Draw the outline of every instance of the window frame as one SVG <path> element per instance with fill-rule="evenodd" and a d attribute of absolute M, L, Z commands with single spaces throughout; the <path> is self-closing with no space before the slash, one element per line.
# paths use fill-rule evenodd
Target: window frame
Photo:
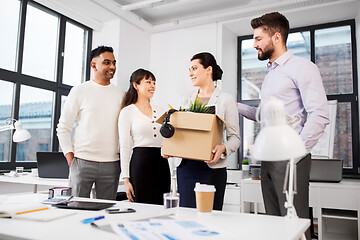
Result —
<path fill-rule="evenodd" d="M 331 94 L 327 95 L 327 100 L 336 100 L 340 103 L 345 102 L 351 104 L 351 122 L 352 130 L 351 128 L 352 140 L 352 158 L 353 168 L 343 168 L 343 177 L 360 177 L 359 158 L 359 119 L 358 96 L 358 78 L 357 67 L 356 28 L 354 19 L 342 21 L 308 26 L 290 29 L 290 33 L 308 31 L 310 32 L 310 51 L 311 61 L 315 63 L 315 30 L 345 26 L 350 26 L 351 34 L 352 67 L 353 92 L 344 94 Z M 254 35 L 238 36 L 238 73 L 237 79 L 238 89 L 238 95 L 237 93 L 238 102 L 244 103 L 252 106 L 256 106 L 260 103 L 260 99 L 242 100 L 241 91 L 242 68 L 241 57 L 242 50 L 241 45 L 242 40 L 246 40 L 251 39 Z M 243 127 L 244 127 L 243 118 L 240 118 L 240 132 L 242 139 L 244 138 Z M 238 151 L 239 164 L 243 159 L 242 152 Z"/>
<path fill-rule="evenodd" d="M 41 89 L 52 91 L 54 94 L 52 123 L 50 149 L 52 151 L 58 151 L 59 147 L 59 143 L 56 134 L 56 127 L 60 117 L 61 105 L 61 96 L 67 96 L 73 86 L 62 83 L 63 67 L 63 56 L 65 45 L 65 38 L 66 22 L 69 22 L 84 29 L 87 35 L 86 48 L 85 73 L 85 80 L 90 79 L 90 71 L 89 54 L 91 50 L 92 42 L 92 29 L 34 1 L 30 0 L 20 0 L 20 8 L 18 32 L 18 39 L 16 57 L 16 66 L 15 71 L 12 71 L 0 68 L 0 80 L 10 82 L 15 84 L 12 102 L 12 118 L 19 119 L 20 97 L 20 87 L 24 85 Z M 57 15 L 59 19 L 59 27 L 58 31 L 56 65 L 55 82 L 28 75 L 22 74 L 22 69 L 24 48 L 25 26 L 27 8 L 28 4 L 46 12 Z M 10 141 L 10 153 L 8 162 L 0 162 L 0 171 L 8 171 L 17 167 L 23 167 L 26 169 L 37 168 L 36 158 L 34 161 L 22 162 L 16 162 L 17 143 Z M 11 134 L 11 139 L 12 137 L 13 131 Z"/>

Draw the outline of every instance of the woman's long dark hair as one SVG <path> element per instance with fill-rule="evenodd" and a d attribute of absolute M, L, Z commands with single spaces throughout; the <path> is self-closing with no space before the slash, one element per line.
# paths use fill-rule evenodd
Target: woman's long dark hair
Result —
<path fill-rule="evenodd" d="M 197 59 L 199 59 L 200 64 L 205 68 L 212 66 L 212 77 L 213 81 L 220 80 L 222 77 L 223 71 L 217 63 L 214 57 L 211 53 L 206 52 L 202 52 L 202 53 L 195 54 L 191 59 L 191 61 Z"/>
<path fill-rule="evenodd" d="M 139 69 L 135 71 L 134 71 L 131 76 L 130 79 L 130 85 L 128 90 L 125 94 L 124 98 L 121 105 L 121 109 L 122 109 L 127 106 L 133 104 L 137 102 L 138 96 L 137 90 L 134 88 L 133 83 L 140 84 L 140 81 L 145 78 L 145 79 L 149 79 L 150 78 L 155 81 L 156 81 L 156 79 L 154 75 L 149 71 L 144 69 Z"/>

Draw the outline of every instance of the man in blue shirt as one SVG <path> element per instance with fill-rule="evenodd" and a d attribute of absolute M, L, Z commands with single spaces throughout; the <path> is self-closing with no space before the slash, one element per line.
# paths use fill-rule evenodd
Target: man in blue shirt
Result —
<path fill-rule="evenodd" d="M 289 32 L 289 23 L 285 16 L 277 12 L 266 14 L 251 21 L 251 25 L 254 30 L 254 47 L 258 52 L 258 60 L 268 60 L 267 66 L 269 71 L 265 77 L 260 93 L 261 101 L 265 101 L 271 96 L 276 97 L 282 101 L 288 114 L 300 116 L 301 120 L 296 129 L 304 142 L 308 152 L 310 152 L 312 148 L 317 142 L 329 121 L 327 100 L 320 73 L 316 65 L 309 60 L 296 56 L 286 48 L 286 43 Z M 270 215 L 284 216 L 287 212 L 284 206 L 286 199 L 283 189 L 287 161 L 280 161 L 278 162 L 262 162 L 261 167 L 261 183 L 266 213 Z M 309 180 L 311 160 L 310 154 L 309 154 L 297 162 L 297 193 L 295 196 L 294 203 L 298 216 L 302 218 L 309 218 Z M 239 103 L 238 106 L 239 113 L 243 116 L 250 119 L 255 120 L 256 108 Z M 308 231 L 306 235 L 310 240 L 310 232 Z"/>

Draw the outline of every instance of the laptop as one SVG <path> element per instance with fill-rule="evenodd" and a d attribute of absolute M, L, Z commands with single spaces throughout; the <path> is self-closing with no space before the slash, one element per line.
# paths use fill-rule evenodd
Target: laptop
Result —
<path fill-rule="evenodd" d="M 66 158 L 65 157 L 62 152 L 37 152 L 36 154 L 37 158 L 38 174 L 40 178 L 54 178 L 67 179 L 69 174 L 69 169 Z"/>
<path fill-rule="evenodd" d="M 339 159 L 312 159 L 311 162 L 310 178 L 310 182 L 340 182 L 342 179 L 343 161 Z"/>

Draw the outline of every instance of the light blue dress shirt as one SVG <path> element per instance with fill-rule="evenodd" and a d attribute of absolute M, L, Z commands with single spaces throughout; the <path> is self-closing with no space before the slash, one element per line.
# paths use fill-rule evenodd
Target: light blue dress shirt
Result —
<path fill-rule="evenodd" d="M 265 78 L 261 88 L 260 96 L 262 101 L 266 101 L 267 97 L 274 96 L 281 100 L 284 104 L 286 112 L 291 115 L 297 115 L 301 117 L 301 122 L 295 127 L 304 142 L 306 147 L 309 152 L 319 139 L 329 121 L 328 104 L 320 73 L 317 66 L 309 60 L 294 55 L 291 51 L 287 51 L 272 63 L 268 63 L 268 67 L 269 71 Z M 238 109 L 240 114 L 249 119 L 255 120 L 256 108 L 244 104 L 238 103 Z"/>

